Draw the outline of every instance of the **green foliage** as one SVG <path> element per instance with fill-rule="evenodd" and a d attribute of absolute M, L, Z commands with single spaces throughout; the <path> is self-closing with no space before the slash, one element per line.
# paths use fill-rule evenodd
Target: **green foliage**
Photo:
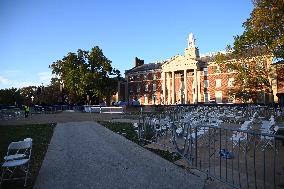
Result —
<path fill-rule="evenodd" d="M 27 188 L 32 188 L 35 181 L 37 175 L 40 169 L 43 159 L 48 147 L 50 140 L 52 136 L 55 125 L 53 124 L 36 124 L 32 125 L 25 125 L 11 126 L 13 125 L 5 126 L 0 126 L 0 158 L 2 161 L 4 156 L 7 151 L 7 148 L 10 142 L 22 140 L 26 138 L 33 138 L 33 146 L 31 160 L 31 173 L 32 177 L 31 180 L 32 184 L 28 184 Z M 4 183 L 2 189 L 8 188 L 23 188 L 23 182 L 15 182 L 13 183 Z"/>
<path fill-rule="evenodd" d="M 13 88 L 9 89 L 0 89 L 0 104 L 3 105 L 11 105 L 22 104 L 24 100 L 23 96 L 21 95 L 20 90 L 19 90 L 16 88 Z"/>
<path fill-rule="evenodd" d="M 111 66 L 111 61 L 106 58 L 100 48 L 97 46 L 88 51 L 85 51 L 80 49 L 75 53 L 69 53 L 61 60 L 56 61 L 51 65 L 52 73 L 57 75 L 64 84 L 65 91 L 68 95 L 69 101 L 75 102 L 82 101 L 86 100 L 87 96 L 94 98 L 104 98 L 108 97 L 113 94 L 116 89 L 117 81 L 120 77 L 120 72 Z M 117 78 L 111 78 L 111 76 L 117 76 Z"/>
<path fill-rule="evenodd" d="M 234 48 L 239 54 L 257 53 L 260 54 L 272 54 L 276 58 L 284 58 L 284 0 L 257 0 L 253 2 L 255 6 L 249 18 L 242 24 L 245 29 L 242 35 L 235 37 Z"/>
<path fill-rule="evenodd" d="M 252 100 L 252 102 L 256 102 L 260 92 L 271 93 L 272 91 L 271 80 L 276 79 L 275 72 L 270 65 L 273 58 L 284 58 L 284 0 L 255 0 L 254 3 L 255 6 L 249 18 L 242 24 L 245 29 L 242 35 L 235 37 L 234 45 L 233 49 L 227 47 L 228 54 L 219 54 L 214 58 L 218 64 L 224 64 L 227 68 L 235 71 L 234 76 L 234 88 L 229 91 L 230 95 L 235 95 L 235 97 L 244 101 Z"/>
<path fill-rule="evenodd" d="M 225 54 L 217 54 L 215 59 L 218 64 L 222 64 L 228 69 L 232 70 L 234 72 L 230 73 L 234 76 L 234 84 L 233 82 L 234 87 L 229 89 L 229 94 L 235 96 L 235 98 L 245 102 L 251 101 L 255 103 L 259 97 L 260 93 L 271 93 L 272 89 L 270 81 L 273 76 L 273 71 L 270 65 L 270 60 L 266 56 L 244 57 L 234 53 Z"/>

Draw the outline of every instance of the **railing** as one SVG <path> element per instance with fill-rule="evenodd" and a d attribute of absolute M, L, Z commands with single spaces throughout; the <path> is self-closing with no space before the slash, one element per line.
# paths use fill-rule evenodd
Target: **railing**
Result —
<path fill-rule="evenodd" d="M 16 109 L 4 109 L 0 110 L 0 120 L 5 120 L 16 119 L 16 120 L 21 118 L 24 117 L 23 111 L 22 111 L 18 108 L 14 108 Z"/>
<path fill-rule="evenodd" d="M 85 107 L 84 105 L 84 110 L 85 112 L 94 113 L 124 113 L 124 107 L 104 107 L 98 106 L 86 105 Z"/>
<path fill-rule="evenodd" d="M 245 131 L 229 127 L 223 127 L 209 126 L 205 123 L 197 125 L 193 124 L 194 120 L 187 122 L 182 122 L 180 118 L 183 110 L 164 112 L 163 115 L 152 114 L 141 117 L 138 124 L 138 133 L 140 140 L 157 145 L 180 154 L 183 158 L 190 166 L 199 170 L 206 174 L 210 178 L 214 178 L 235 188 L 279 188 L 283 187 L 284 173 L 284 137 L 279 135 L 271 134 L 264 134 L 255 130 Z"/>

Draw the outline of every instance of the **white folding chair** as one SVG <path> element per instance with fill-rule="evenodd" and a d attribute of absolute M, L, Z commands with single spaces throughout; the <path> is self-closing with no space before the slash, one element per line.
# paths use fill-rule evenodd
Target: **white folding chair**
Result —
<path fill-rule="evenodd" d="M 275 137 L 271 136 L 263 136 L 262 134 L 260 144 L 261 145 L 261 149 L 263 150 L 269 147 L 272 149 L 274 149 L 275 148 L 274 143 Z M 276 134 L 279 129 L 279 126 L 274 126 L 273 130 L 268 130 L 268 134 L 274 135 L 275 134 Z M 275 149 L 276 151 L 278 150 L 276 149 Z"/>
<path fill-rule="evenodd" d="M 233 134 L 231 138 L 231 140 L 233 144 L 233 148 L 237 147 L 236 146 L 243 149 L 241 150 L 244 151 L 246 150 L 245 146 L 246 142 L 244 145 L 244 141 L 247 142 L 248 142 L 247 139 L 247 134 L 243 132 L 240 132 L 237 131 L 233 132 Z"/>
<path fill-rule="evenodd" d="M 30 175 L 29 168 L 30 159 L 31 155 L 32 147 L 32 138 L 28 138 L 22 141 L 14 142 L 13 142 L 9 144 L 7 154 L 4 158 L 5 162 L 1 165 L 2 169 L 2 172 L 0 180 L 0 188 L 1 186 L 3 181 L 10 180 L 18 180 L 23 179 L 25 180 L 24 185 L 25 187 L 26 185 L 28 176 Z M 18 170 L 22 173 L 24 173 L 24 177 L 18 177 L 14 174 L 16 170 Z"/>

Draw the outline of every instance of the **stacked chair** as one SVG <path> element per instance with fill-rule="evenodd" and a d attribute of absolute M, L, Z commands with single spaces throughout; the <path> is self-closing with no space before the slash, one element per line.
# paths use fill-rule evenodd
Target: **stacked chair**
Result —
<path fill-rule="evenodd" d="M 12 142 L 9 144 L 6 156 L 4 158 L 4 162 L 1 166 L 2 170 L 0 181 L 0 188 L 1 188 L 3 181 L 10 180 L 18 180 L 23 179 L 24 181 L 24 187 L 26 186 L 28 177 L 30 176 L 30 171 L 29 167 L 32 149 L 32 140 L 31 138 L 27 138 L 22 141 L 14 142 Z"/>

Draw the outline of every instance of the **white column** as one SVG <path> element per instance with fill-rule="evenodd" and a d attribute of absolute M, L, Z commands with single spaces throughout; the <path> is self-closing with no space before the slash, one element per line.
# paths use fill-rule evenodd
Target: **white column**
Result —
<path fill-rule="evenodd" d="M 198 91 L 197 86 L 197 72 L 195 68 L 194 70 L 194 98 L 193 99 L 194 103 L 197 103 L 197 89 Z"/>
<path fill-rule="evenodd" d="M 171 97 L 170 88 L 171 90 L 170 83 L 170 75 L 169 74 L 171 73 L 167 72 L 166 74 L 166 78 L 168 78 L 166 82 L 167 84 L 167 89 L 166 87 L 167 92 L 168 96 L 167 94 L 168 100 L 167 98 L 167 103 L 168 105 L 171 101 L 170 102 Z"/>
<path fill-rule="evenodd" d="M 201 102 L 201 98 L 200 85 L 200 71 L 197 71 L 197 98 L 198 102 Z"/>
<path fill-rule="evenodd" d="M 163 103 L 166 104 L 166 72 L 162 72 L 162 76 L 163 82 L 162 80 L 163 84 L 163 89 L 162 87 L 163 93 Z"/>
<path fill-rule="evenodd" d="M 186 105 L 188 100 L 187 95 L 187 71 L 185 68 L 184 73 L 184 93 L 185 97 L 184 95 L 185 103 Z"/>
<path fill-rule="evenodd" d="M 173 70 L 172 75 L 172 104 L 175 104 L 176 100 L 175 99 L 175 74 Z"/>

